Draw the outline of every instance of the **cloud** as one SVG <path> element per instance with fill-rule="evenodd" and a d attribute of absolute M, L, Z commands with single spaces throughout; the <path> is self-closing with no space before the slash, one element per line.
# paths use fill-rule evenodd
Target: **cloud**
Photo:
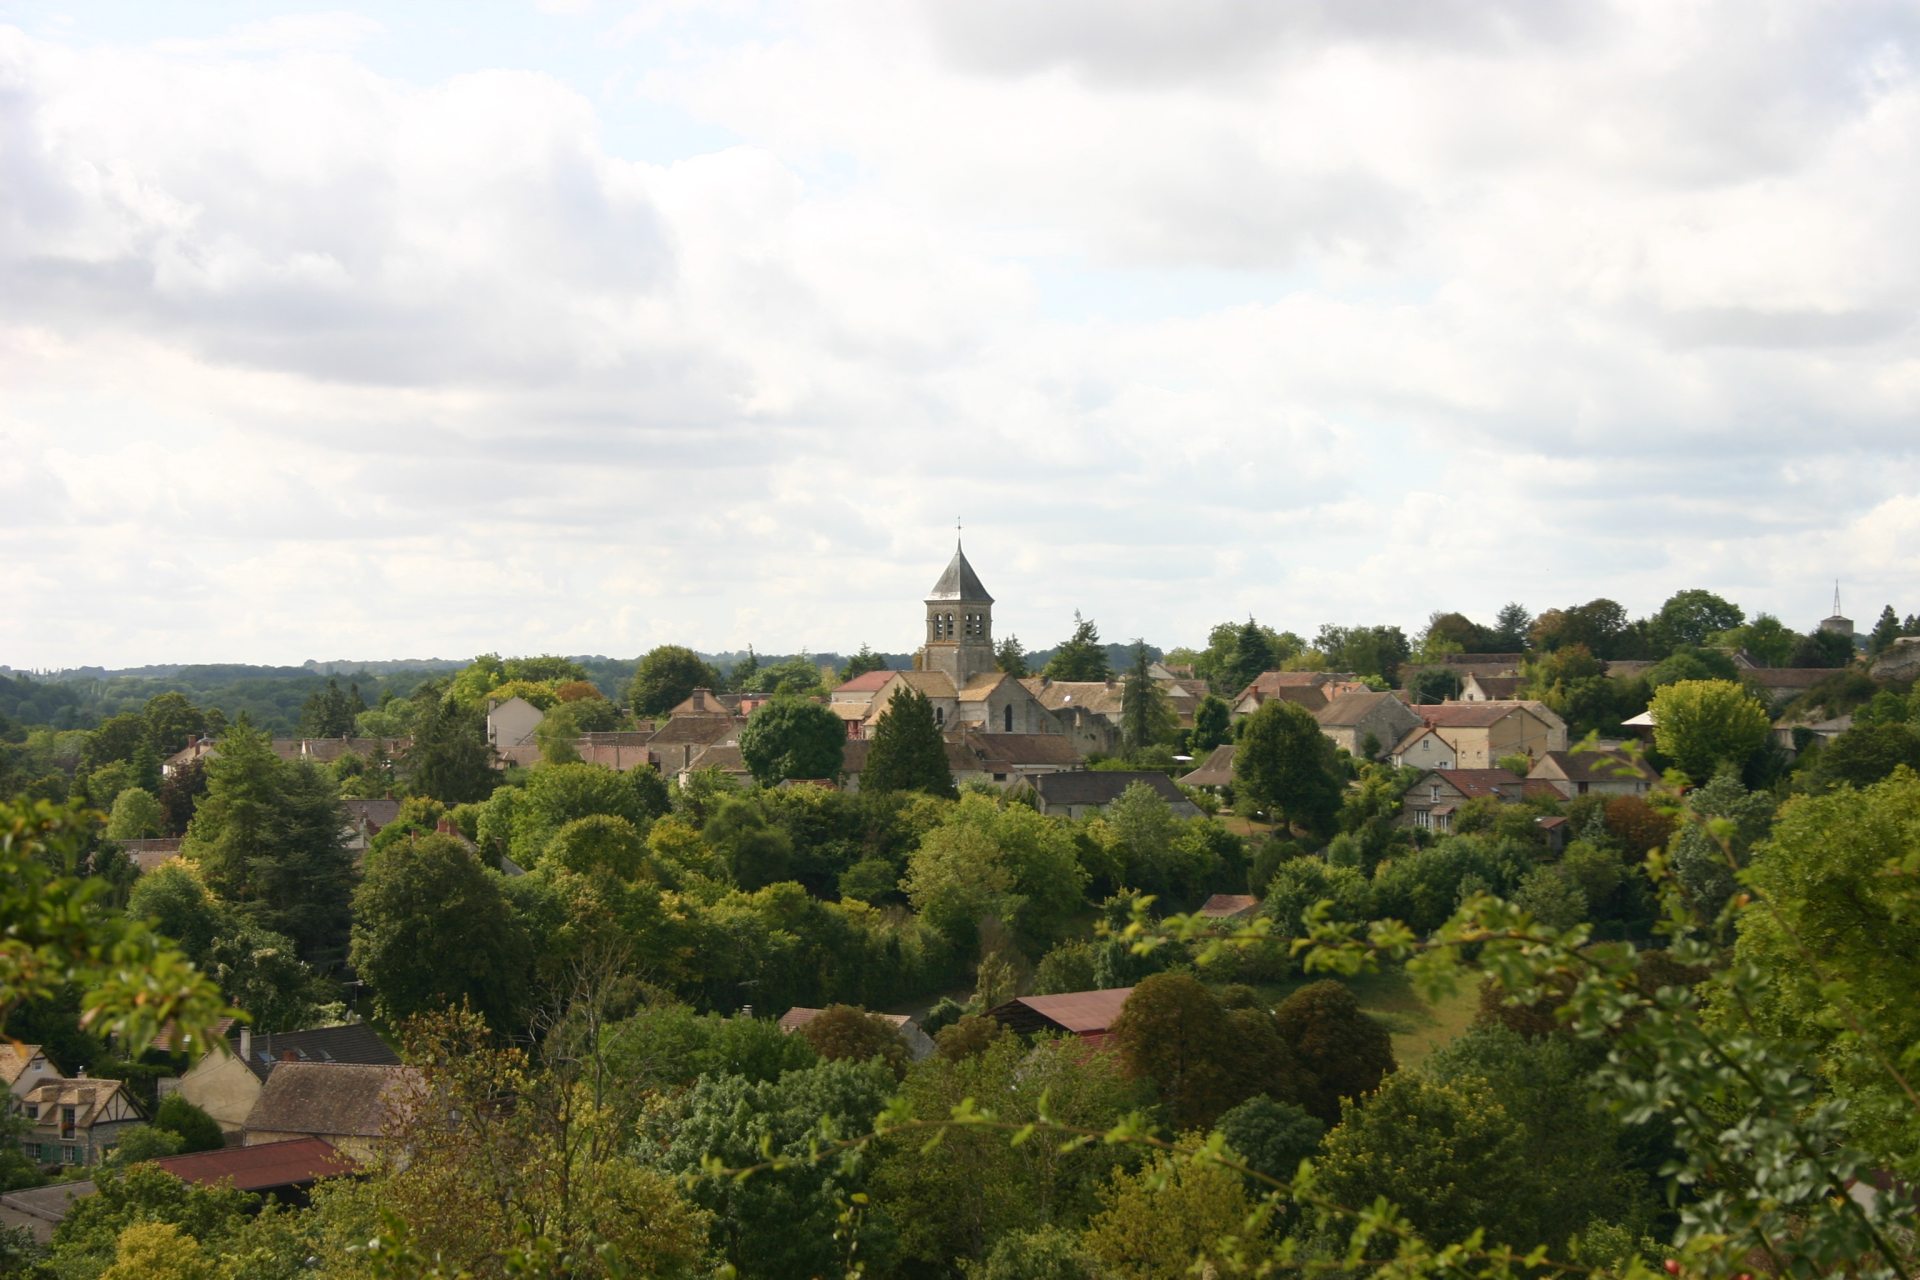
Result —
<path fill-rule="evenodd" d="M 0 33 L 0 557 L 14 609 L 0 612 L 0 660 L 23 664 L 564 649 L 629 654 L 668 640 L 713 647 L 907 648 L 957 514 L 1007 630 L 1050 645 L 1081 608 L 1111 637 L 1194 642 L 1219 618 L 1250 613 L 1295 630 L 1380 619 L 1416 629 L 1430 610 L 1616 598 L 1641 611 L 1694 584 L 1804 623 L 1837 572 L 1874 595 L 1907 589 L 1892 553 L 1920 483 L 1913 297 L 1920 288 L 1920 91 L 1909 7 L 1591 6 L 1198 3 L 1179 12 L 1142 4 L 852 6 L 827 0 L 768 18 L 653 6 L 607 40 L 637 97 L 615 101 L 566 58 L 408 76 L 406 40 L 352 14 L 268 20 L 208 39 L 95 45 Z M 623 152 L 635 118 L 691 120 L 732 141 L 644 159 Z M 598 38 L 534 15 L 547 39 Z"/>

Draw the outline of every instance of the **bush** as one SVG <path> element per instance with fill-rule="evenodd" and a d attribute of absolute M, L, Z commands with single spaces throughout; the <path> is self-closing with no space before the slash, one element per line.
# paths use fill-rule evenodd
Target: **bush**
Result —
<path fill-rule="evenodd" d="M 183 1152 L 193 1152 L 219 1149 L 225 1145 L 224 1133 L 217 1122 L 205 1112 L 176 1093 L 163 1100 L 155 1112 L 153 1127 L 175 1133 L 181 1138 Z"/>

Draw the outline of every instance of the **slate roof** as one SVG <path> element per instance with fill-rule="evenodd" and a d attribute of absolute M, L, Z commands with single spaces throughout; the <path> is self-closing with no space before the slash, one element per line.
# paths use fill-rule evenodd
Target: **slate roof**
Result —
<path fill-rule="evenodd" d="M 949 601 L 979 603 L 992 603 L 992 599 L 977 576 L 957 541 L 954 556 L 926 598 L 928 603 Z"/>
<path fill-rule="evenodd" d="M 1080 755 L 1066 735 L 1058 734 L 988 733 L 968 732 L 963 737 L 964 744 L 983 762 L 1013 765 L 1047 765 L 1076 766 L 1081 763 Z"/>
<path fill-rule="evenodd" d="M 1217 746 L 1199 766 L 1179 780 L 1183 785 L 1197 787 L 1218 787 L 1232 784 L 1234 780 L 1233 763 L 1235 748 L 1234 744 L 1228 743 Z"/>
<path fill-rule="evenodd" d="M 401 1059 L 366 1023 L 277 1033 L 254 1033 L 250 1039 L 251 1051 L 246 1064 L 263 1081 L 278 1067 L 290 1063 L 352 1064 L 357 1065 L 398 1065 Z M 237 1028 L 228 1034 L 229 1047 L 238 1057 L 240 1041 Z"/>
<path fill-rule="evenodd" d="M 151 1162 L 184 1181 L 197 1184 L 229 1183 L 240 1191 L 260 1191 L 305 1185 L 321 1178 L 353 1173 L 354 1165 L 333 1146 L 320 1138 L 300 1138 L 158 1158 Z"/>
<path fill-rule="evenodd" d="M 367 822 L 375 832 L 394 821 L 399 816 L 401 801 L 382 797 L 379 799 L 345 799 L 341 802 L 351 823 Z"/>
<path fill-rule="evenodd" d="M 1384 701 L 1399 701 L 1392 693 L 1375 691 L 1349 693 L 1339 696 L 1314 713 L 1316 721 L 1324 727 L 1350 727 L 1358 725 L 1364 718 L 1380 708 Z"/>
<path fill-rule="evenodd" d="M 251 1132 L 299 1133 L 317 1136 L 379 1137 L 384 1133 L 393 1110 L 404 1098 L 418 1076 L 410 1067 L 335 1063 L 291 1062 L 276 1065 L 242 1127 Z"/>
<path fill-rule="evenodd" d="M 1602 751 L 1548 751 L 1530 773 L 1529 777 L 1560 777 L 1570 782 L 1615 783 L 1637 778 L 1649 782 L 1657 781 L 1658 777 L 1650 767 L 1622 752 Z"/>
<path fill-rule="evenodd" d="M 1106 1033 L 1120 1014 L 1133 987 L 1046 995 L 1023 996 L 990 1010 L 988 1014 L 1016 1031 L 1059 1029 L 1083 1036 Z"/>
<path fill-rule="evenodd" d="M 1184 802 L 1186 798 L 1166 774 L 1156 771 L 1092 771 L 1088 770 L 1038 775 L 1030 780 L 1046 806 L 1081 805 L 1104 805 L 1114 802 L 1133 783 L 1142 783 L 1170 802 Z"/>

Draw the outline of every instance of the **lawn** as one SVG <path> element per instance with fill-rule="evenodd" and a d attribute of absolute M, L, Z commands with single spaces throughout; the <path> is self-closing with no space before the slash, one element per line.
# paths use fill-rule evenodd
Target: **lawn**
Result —
<path fill-rule="evenodd" d="M 1477 986 L 1471 981 L 1463 982 L 1460 991 L 1436 1004 L 1429 1004 L 1418 995 L 1404 972 L 1396 970 L 1340 979 L 1351 989 L 1361 1007 L 1387 1027 L 1392 1039 L 1396 1061 L 1400 1067 L 1412 1066 L 1465 1031 L 1478 1013 Z M 1301 986 L 1320 979 L 1303 977 L 1283 983 L 1261 985 L 1257 989 L 1265 1002 L 1276 1004 Z"/>

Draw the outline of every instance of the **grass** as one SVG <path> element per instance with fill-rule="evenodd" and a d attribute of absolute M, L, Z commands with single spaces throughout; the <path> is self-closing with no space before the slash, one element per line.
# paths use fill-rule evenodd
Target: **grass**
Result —
<path fill-rule="evenodd" d="M 1405 972 L 1395 970 L 1338 979 L 1349 987 L 1362 1009 L 1384 1024 L 1392 1038 L 1396 1062 L 1403 1068 L 1414 1065 L 1467 1030 L 1474 1020 L 1478 1010 L 1477 985 L 1465 981 L 1458 992 L 1436 1004 L 1428 1004 L 1414 990 Z M 1257 987 L 1264 1002 L 1274 1005 L 1315 978 L 1300 977 L 1283 983 L 1263 984 Z"/>

